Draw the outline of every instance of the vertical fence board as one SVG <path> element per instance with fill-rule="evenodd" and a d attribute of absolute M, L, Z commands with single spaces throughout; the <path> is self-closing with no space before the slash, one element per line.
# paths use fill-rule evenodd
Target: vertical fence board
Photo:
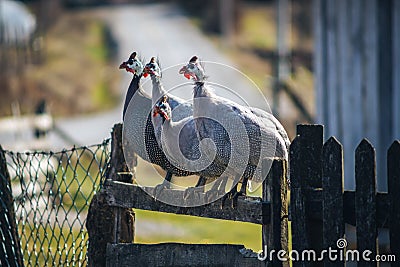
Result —
<path fill-rule="evenodd" d="M 389 223 L 390 233 L 390 243 L 391 253 L 395 255 L 397 260 L 400 260 L 400 200 L 399 202 L 400 196 L 400 142 L 395 140 L 390 147 L 387 154 L 387 161 L 388 183 L 388 190 L 390 205 Z"/>
<path fill-rule="evenodd" d="M 316 193 L 322 186 L 322 159 L 323 135 L 324 127 L 321 125 L 297 125 L 297 134 L 299 138 L 301 148 L 299 152 L 300 166 L 298 174 L 301 179 L 303 194 L 307 191 Z M 310 245 L 312 244 L 317 253 L 322 250 L 322 220 L 320 219 L 315 220 L 311 218 L 311 210 L 306 207 L 305 211 L 306 213 L 307 232 Z M 305 202 L 314 201 L 313 193 Z M 322 209 L 322 204 L 320 201 L 317 205 Z M 323 265 L 320 263 L 314 263 L 314 265 Z"/>
<path fill-rule="evenodd" d="M 106 266 L 106 253 L 107 243 L 129 243 L 133 242 L 134 236 L 134 212 L 130 209 L 108 206 L 106 201 L 107 197 L 107 193 L 103 188 L 99 193 L 94 196 L 90 205 L 88 213 L 86 226 L 88 231 L 89 238 L 88 257 L 88 265 L 98 267 Z M 112 132 L 111 153 L 110 163 L 106 171 L 106 179 L 108 179 L 130 183 L 133 178 L 127 173 L 128 169 L 124 157 L 122 149 L 122 124 L 115 124 Z M 120 175 L 121 172 L 125 174 Z"/>
<path fill-rule="evenodd" d="M 343 153 L 341 144 L 332 136 L 325 144 L 323 148 L 322 164 L 323 168 L 322 182 L 323 188 L 323 246 L 325 250 L 329 247 L 336 249 L 337 240 L 344 237 L 343 199 Z M 344 261 L 339 261 L 333 262 L 326 258 L 324 260 L 324 266 L 344 266 Z"/>
<path fill-rule="evenodd" d="M 302 185 L 302 178 L 299 174 L 299 170 L 301 167 L 301 159 L 299 151 L 301 150 L 300 141 L 298 136 L 293 141 L 290 146 L 289 160 L 290 164 L 290 175 L 291 183 L 290 204 L 292 224 L 291 223 L 292 239 L 292 249 L 294 250 L 301 251 L 307 249 L 309 246 L 309 241 L 307 233 L 306 217 L 305 210 L 305 202 Z M 311 264 L 297 261 L 292 263 L 294 267 L 299 266 L 311 266 Z"/>
<path fill-rule="evenodd" d="M 371 144 L 364 138 L 356 149 L 355 158 L 355 168 L 356 186 L 355 201 L 357 245 L 358 252 L 368 250 L 372 251 L 371 259 L 378 253 L 377 249 L 377 233 L 376 210 L 376 180 L 375 157 L 375 151 Z M 361 259 L 358 266 L 376 266 L 377 263 L 372 261 L 367 262 Z"/>
<path fill-rule="evenodd" d="M 269 200 L 271 203 L 270 217 L 271 219 L 268 227 L 263 224 L 263 249 L 265 249 L 265 244 L 268 244 L 268 251 L 263 250 L 265 254 L 272 250 L 276 252 L 281 250 L 288 251 L 288 228 L 287 193 L 287 188 L 285 170 L 285 161 L 279 160 L 275 160 L 266 179 L 265 179 L 267 186 L 263 188 L 263 200 L 265 201 Z M 284 262 L 277 259 L 277 253 L 273 253 L 272 266 L 289 266 L 289 261 Z M 267 164 L 263 165 L 267 167 Z"/>
<path fill-rule="evenodd" d="M 399 50 L 400 44 L 400 1 L 393 1 L 392 15 L 393 21 L 392 34 L 393 46 L 392 44 L 393 53 L 393 67 L 392 65 L 393 73 L 392 75 L 393 79 L 393 94 L 392 98 L 393 104 L 392 102 L 393 111 L 392 113 L 394 117 L 392 122 L 393 124 L 393 134 L 392 138 L 395 139 L 400 137 L 400 89 L 399 91 L 400 85 L 400 48 Z"/>
<path fill-rule="evenodd" d="M 265 159 L 262 163 L 262 174 L 263 178 L 266 177 L 263 181 L 262 188 L 262 201 L 267 202 L 271 201 L 271 196 L 270 194 L 271 192 L 269 184 L 268 179 L 272 171 L 272 167 L 269 160 Z M 263 210 L 262 238 L 262 247 L 263 253 L 268 253 L 268 247 L 266 250 L 266 246 L 270 246 L 271 240 L 270 242 L 271 224 L 271 220 L 267 219 L 271 213 L 271 209 L 267 210 Z M 266 171 L 269 169 L 269 172 Z"/>

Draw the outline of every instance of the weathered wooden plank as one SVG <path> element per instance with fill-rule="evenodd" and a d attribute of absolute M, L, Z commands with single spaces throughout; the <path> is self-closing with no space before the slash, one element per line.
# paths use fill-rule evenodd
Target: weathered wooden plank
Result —
<path fill-rule="evenodd" d="M 393 43 L 392 47 L 393 51 L 393 67 L 392 65 L 393 73 L 393 94 L 392 101 L 393 111 L 392 113 L 394 117 L 392 122 L 393 124 L 393 133 L 392 140 L 400 138 L 400 89 L 399 91 L 400 85 L 400 51 L 399 46 L 400 48 L 400 1 L 393 1 L 393 7 L 392 11 L 393 21 L 392 37 Z"/>
<path fill-rule="evenodd" d="M 299 155 L 298 172 L 299 177 L 301 177 L 303 190 L 306 188 L 314 189 L 318 189 L 322 188 L 322 158 L 323 136 L 323 125 L 297 125 L 297 135 L 300 141 L 300 150 L 298 151 Z M 322 220 L 315 220 L 309 216 L 308 207 L 305 208 L 306 215 L 307 233 L 310 245 L 312 244 L 313 249 L 319 254 L 322 249 Z M 321 262 L 315 263 L 314 261 L 313 266 L 319 266 L 323 264 Z M 310 199 L 306 199 L 306 201 L 314 198 L 312 196 Z"/>
<path fill-rule="evenodd" d="M 322 214 L 323 190 L 308 190 L 304 190 L 304 195 L 306 199 L 309 199 L 304 203 L 307 207 L 307 216 L 313 219 L 318 220 L 322 220 Z M 390 212 L 390 203 L 389 198 L 387 193 L 378 192 L 376 195 L 377 225 L 378 228 L 388 228 L 388 220 Z M 344 219 L 346 223 L 356 226 L 355 211 L 355 191 L 344 191 L 343 197 L 344 211 Z"/>
<path fill-rule="evenodd" d="M 400 141 L 395 141 L 390 147 L 387 154 L 387 161 L 388 183 L 388 193 L 390 201 L 390 214 L 389 219 L 390 239 L 390 243 L 391 253 L 396 254 L 396 259 L 400 259 L 400 200 L 399 202 L 400 196 Z"/>
<path fill-rule="evenodd" d="M 297 135 L 301 141 L 301 148 L 299 152 L 300 157 L 302 157 L 301 162 L 300 174 L 302 178 L 302 182 L 304 182 L 306 187 L 321 188 L 322 186 L 321 173 L 322 175 L 322 161 L 321 156 L 323 144 L 323 125 L 312 125 L 299 124 L 297 127 Z"/>
<path fill-rule="evenodd" d="M 249 267 L 266 266 L 265 263 L 257 259 L 257 254 L 247 249 L 242 245 L 216 244 L 191 244 L 169 243 L 161 244 L 108 244 L 107 249 L 107 266 L 111 267 L 118 266 L 151 266 L 155 267 L 162 266 L 232 266 Z"/>
<path fill-rule="evenodd" d="M 265 159 L 262 163 L 262 176 L 265 177 L 262 184 L 262 201 L 265 202 L 271 202 L 271 190 L 269 181 L 269 177 L 272 173 L 272 165 L 271 165 L 269 160 Z M 265 247 L 271 245 L 271 236 L 272 228 L 271 221 L 267 221 L 266 218 L 272 218 L 271 215 L 272 209 L 271 207 L 268 214 L 263 214 L 262 234 L 262 251 L 263 255 L 261 256 L 267 255 L 268 251 L 270 251 Z"/>
<path fill-rule="evenodd" d="M 86 225 L 89 237 L 88 256 L 88 266 L 103 267 L 106 263 L 106 249 L 107 243 L 131 243 L 134 239 L 134 221 L 135 219 L 133 211 L 130 209 L 118 207 L 111 207 L 107 205 L 107 192 L 102 188 L 98 194 L 94 195 L 89 207 Z M 132 178 L 130 175 L 119 175 L 120 172 L 127 173 L 127 168 L 122 150 L 122 124 L 115 124 L 112 132 L 111 155 L 110 163 L 106 171 L 106 178 L 116 180 L 122 180 L 126 182 L 131 182 Z"/>
<path fill-rule="evenodd" d="M 358 251 L 363 251 L 368 250 L 372 251 L 371 257 L 378 254 L 377 239 L 376 206 L 376 181 L 375 158 L 375 151 L 371 144 L 364 138 L 356 149 L 355 158 L 355 175 L 356 181 L 355 204 L 356 221 L 357 247 Z M 358 266 L 376 266 L 376 262 L 361 261 Z"/>
<path fill-rule="evenodd" d="M 7 168 L 7 164 L 4 151 L 0 145 L 0 248 L 0 265 L 4 263 L 4 266 L 24 266 L 22 252 L 16 222 L 14 206 L 14 201 L 11 190 L 11 185 L 9 173 Z"/>
<path fill-rule="evenodd" d="M 106 176 L 109 179 L 128 183 L 132 183 L 132 176 L 128 174 L 130 173 L 124 157 L 122 142 L 123 142 L 122 137 L 122 129 L 123 127 L 121 123 L 119 123 L 114 125 L 113 130 L 111 134 L 111 162 L 108 169 L 107 168 Z"/>
<path fill-rule="evenodd" d="M 154 187 L 141 187 L 116 181 L 111 181 L 107 180 L 104 186 L 108 197 L 108 204 L 112 206 L 148 210 L 194 216 L 249 222 L 259 224 L 263 224 L 263 209 L 265 214 L 269 214 L 270 204 L 261 202 L 261 198 L 239 196 L 236 207 L 232 209 L 231 200 L 227 199 L 224 204 L 221 210 L 221 199 L 206 205 L 195 207 L 179 207 L 170 205 L 156 200 L 152 197 L 154 189 Z M 184 190 L 163 189 L 160 194 L 161 200 L 163 195 L 167 194 L 171 197 L 182 199 L 182 203 L 184 203 Z M 205 199 L 206 194 L 198 192 L 194 192 L 199 198 L 199 203 L 206 203 Z M 267 224 L 271 218 L 266 216 Z"/>
<path fill-rule="evenodd" d="M 336 243 L 338 239 L 343 238 L 345 231 L 343 213 L 343 153 L 341 144 L 332 136 L 325 144 L 323 148 L 323 173 L 322 177 L 323 191 L 323 248 L 326 249 L 329 247 L 336 247 Z M 333 262 L 326 258 L 324 260 L 324 266 L 344 266 L 344 261 L 337 261 Z"/>
<path fill-rule="evenodd" d="M 276 251 L 288 251 L 288 220 L 287 197 L 287 188 L 285 168 L 286 166 L 286 162 L 281 160 L 275 160 L 272 165 L 271 169 L 267 178 L 263 184 L 263 200 L 265 203 L 268 199 L 271 203 L 270 216 L 271 219 L 268 225 L 263 225 L 263 245 L 264 253 L 268 253 L 273 250 Z M 289 266 L 289 261 L 280 261 L 277 257 L 277 253 L 274 253 L 272 259 L 272 266 Z M 265 251 L 265 247 L 266 243 L 268 247 L 268 251 Z M 269 200 L 267 195 L 271 198 Z"/>
<path fill-rule="evenodd" d="M 303 178 L 300 174 L 301 170 L 300 171 L 302 160 L 300 150 L 302 149 L 299 137 L 296 137 L 292 142 L 290 146 L 289 156 L 290 168 L 291 189 L 290 196 L 290 204 L 292 224 L 291 223 L 292 233 L 292 250 L 302 251 L 309 248 L 309 238 L 307 234 L 306 214 L 305 197 L 303 193 L 303 188 L 302 184 L 304 183 Z M 297 261 L 293 262 L 293 266 L 311 266 L 311 263 Z"/>

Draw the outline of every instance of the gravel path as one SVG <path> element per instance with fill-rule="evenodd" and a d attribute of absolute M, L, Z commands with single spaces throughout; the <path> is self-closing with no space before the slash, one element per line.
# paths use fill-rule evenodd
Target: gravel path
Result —
<path fill-rule="evenodd" d="M 220 48 L 216 47 L 212 42 L 203 35 L 177 7 L 171 4 L 142 4 L 138 5 L 121 5 L 110 7 L 102 7 L 88 11 L 108 22 L 119 47 L 117 63 L 127 59 L 132 51 L 136 50 L 148 60 L 152 56 L 159 56 L 164 70 L 163 81 L 164 85 L 167 90 L 188 81 L 177 73 L 182 64 L 187 62 L 190 57 L 195 54 L 207 61 L 213 61 L 235 67 L 232 61 L 223 55 Z M 79 144 L 86 145 L 98 143 L 109 137 L 112 126 L 116 123 L 121 121 L 123 99 L 131 78 L 131 74 L 118 70 L 116 65 L 115 71 L 121 72 L 121 103 L 118 107 L 111 111 L 96 114 L 56 120 L 57 126 Z M 216 93 L 240 102 L 241 98 L 234 95 L 244 96 L 249 105 L 267 108 L 265 102 L 250 82 L 231 68 L 216 64 L 206 63 L 206 72 L 210 76 L 209 81 L 221 84 L 232 89 L 232 92 L 216 87 Z M 186 99 L 191 99 L 192 95 L 191 84 L 174 91 L 173 94 L 178 95 Z M 63 148 L 68 145 L 56 135 L 51 134 L 52 149 Z M 150 92 L 151 80 L 143 80 L 145 90 Z"/>

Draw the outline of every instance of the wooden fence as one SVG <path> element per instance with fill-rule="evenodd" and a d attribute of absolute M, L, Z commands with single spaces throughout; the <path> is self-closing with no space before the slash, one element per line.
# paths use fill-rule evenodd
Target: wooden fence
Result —
<path fill-rule="evenodd" d="M 258 260 L 256 253 L 249 253 L 242 245 L 210 244 L 205 245 L 168 243 L 149 245 L 134 243 L 134 216 L 132 208 L 195 216 L 248 222 L 262 225 L 262 247 L 268 246 L 268 253 L 281 250 L 290 255 L 288 243 L 289 235 L 292 239 L 291 251 L 296 250 L 301 256 L 303 251 L 315 250 L 317 260 L 324 249 L 332 248 L 338 250 L 338 240 L 346 242 L 345 223 L 356 226 L 357 251 L 371 250 L 370 259 L 379 254 L 377 243 L 378 228 L 388 228 L 390 233 L 390 251 L 386 251 L 400 260 L 400 202 L 395 200 L 400 198 L 400 142 L 395 140 L 388 151 L 388 193 L 376 193 L 375 150 L 367 140 L 362 140 L 355 152 L 355 169 L 356 191 L 343 191 L 343 153 L 341 144 L 332 136 L 324 145 L 323 125 L 298 125 L 296 137 L 291 144 L 289 157 L 291 186 L 289 200 L 286 179 L 286 162 L 277 160 L 273 162 L 272 167 L 264 180 L 262 198 L 239 197 L 236 208 L 232 208 L 227 202 L 221 210 L 220 200 L 203 206 L 190 208 L 183 208 L 171 206 L 153 199 L 140 187 L 131 184 L 131 176 L 118 174 L 126 173 L 127 169 L 123 159 L 121 133 L 123 127 L 119 124 L 114 127 L 112 138 L 112 154 L 107 179 L 101 191 L 94 197 L 89 210 L 87 226 L 89 234 L 89 249 L 88 254 L 89 266 L 128 266 L 133 263 L 139 266 L 266 266 L 267 262 Z M 312 254 L 305 259 L 293 254 L 292 266 L 345 266 L 345 260 L 330 261 L 328 257 L 318 262 L 313 261 Z M 271 253 L 270 263 L 274 266 L 289 266 L 289 262 L 280 260 L 283 254 Z M 167 194 L 174 194 L 176 198 L 183 198 L 183 191 L 170 189 L 163 192 Z M 378 266 L 378 261 L 364 262 L 360 259 L 363 266 Z M 291 221 L 291 232 L 288 231 L 289 217 Z M 147 192 L 153 190 L 146 187 Z"/>

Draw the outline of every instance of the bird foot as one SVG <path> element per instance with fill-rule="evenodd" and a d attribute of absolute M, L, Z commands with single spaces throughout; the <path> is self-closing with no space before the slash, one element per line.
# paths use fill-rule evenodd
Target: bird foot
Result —
<path fill-rule="evenodd" d="M 205 193 L 205 200 L 208 204 L 209 203 L 213 202 L 219 198 L 219 196 L 223 195 L 223 199 L 226 195 L 224 190 L 220 189 L 218 189 L 212 188 L 206 192 Z M 221 209 L 223 208 L 223 204 L 221 202 Z"/>
<path fill-rule="evenodd" d="M 203 193 L 203 188 L 201 187 L 188 187 L 184 192 L 183 199 L 186 200 L 190 198 L 190 197 L 194 197 L 196 193 Z"/>
<path fill-rule="evenodd" d="M 239 196 L 245 196 L 246 194 L 244 192 L 240 191 L 235 191 L 237 192 L 233 192 L 230 197 L 232 200 L 232 208 L 236 208 L 237 206 L 237 204 Z"/>
<path fill-rule="evenodd" d="M 158 200 L 160 196 L 162 191 L 165 189 L 169 189 L 168 184 L 166 183 L 161 183 L 163 184 L 156 185 L 154 188 L 153 194 L 154 198 L 157 201 Z"/>
<path fill-rule="evenodd" d="M 221 205 L 220 207 L 222 210 L 225 205 L 225 203 L 227 199 L 231 200 L 231 207 L 234 208 L 236 207 L 234 199 L 235 194 L 238 193 L 236 189 L 236 187 L 233 187 L 230 191 L 225 194 L 221 199 Z"/>

